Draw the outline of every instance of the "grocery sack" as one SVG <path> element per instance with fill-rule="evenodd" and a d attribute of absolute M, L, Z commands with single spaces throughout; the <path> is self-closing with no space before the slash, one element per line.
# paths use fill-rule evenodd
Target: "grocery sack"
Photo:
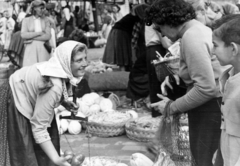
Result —
<path fill-rule="evenodd" d="M 195 163 L 190 150 L 190 146 L 188 132 L 183 128 L 182 127 L 180 121 L 180 114 L 179 114 L 167 117 L 165 117 L 161 122 L 160 120 L 159 132 L 157 136 L 159 143 L 160 148 L 159 154 L 154 165 L 155 166 L 195 166 Z"/>

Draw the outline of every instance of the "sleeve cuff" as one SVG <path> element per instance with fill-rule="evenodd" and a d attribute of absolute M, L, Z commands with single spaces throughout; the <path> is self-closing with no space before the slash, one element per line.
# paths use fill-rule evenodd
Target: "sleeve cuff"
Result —
<path fill-rule="evenodd" d="M 175 113 L 176 112 L 183 112 L 179 110 L 176 105 L 176 102 L 175 101 L 171 103 L 170 106 L 170 111 Z"/>
<path fill-rule="evenodd" d="M 43 132 L 45 133 L 38 134 L 34 134 L 34 138 L 36 143 L 39 144 L 40 144 L 47 141 L 51 140 L 51 139 L 48 132 Z"/>

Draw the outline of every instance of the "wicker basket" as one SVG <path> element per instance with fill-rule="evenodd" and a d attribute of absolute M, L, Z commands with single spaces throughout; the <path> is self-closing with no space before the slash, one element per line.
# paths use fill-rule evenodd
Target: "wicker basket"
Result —
<path fill-rule="evenodd" d="M 127 123 L 125 127 L 126 127 L 126 133 L 127 137 L 133 140 L 135 140 L 141 142 L 148 142 L 150 141 L 155 137 L 157 130 L 153 130 L 138 128 L 134 128 L 130 126 L 130 123 Z"/>
<path fill-rule="evenodd" d="M 156 74 L 159 81 L 160 82 L 162 82 L 166 79 L 164 78 L 170 74 L 175 73 L 169 69 L 168 66 L 169 63 L 174 63 L 179 62 L 179 58 L 174 58 L 176 59 L 167 60 L 169 61 L 159 62 L 154 64 Z"/>
<path fill-rule="evenodd" d="M 121 135 L 125 133 L 125 123 L 127 122 L 123 122 L 119 124 L 103 124 L 92 122 L 88 122 L 86 125 L 87 128 L 89 133 L 95 136 L 102 137 L 112 137 Z"/>
<path fill-rule="evenodd" d="M 148 117 L 141 117 L 137 119 L 133 120 L 127 122 L 125 126 L 126 134 L 130 139 L 142 142 L 148 142 L 152 140 L 156 135 L 156 133 L 158 129 L 158 124 L 159 126 L 161 119 L 162 121 L 162 117 L 154 118 L 150 117 L 146 116 Z"/>

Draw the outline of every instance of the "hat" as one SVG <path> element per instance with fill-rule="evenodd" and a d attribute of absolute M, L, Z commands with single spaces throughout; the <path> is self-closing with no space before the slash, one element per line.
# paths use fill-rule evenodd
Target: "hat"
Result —
<path fill-rule="evenodd" d="M 118 9 L 119 12 L 121 9 L 118 5 L 115 4 L 112 6 L 115 7 Z"/>
<path fill-rule="evenodd" d="M 49 10 L 56 8 L 55 7 L 55 3 L 47 3 L 46 5 L 46 9 Z"/>
<path fill-rule="evenodd" d="M 43 5 L 41 6 L 45 6 L 45 2 L 41 0 L 35 0 L 33 1 L 32 2 L 32 7 L 37 7 Z"/>
<path fill-rule="evenodd" d="M 136 8 L 135 6 L 133 10 L 134 10 L 136 14 L 140 19 L 144 19 L 145 17 L 145 9 L 149 7 L 151 5 L 144 4 L 141 4 L 137 5 Z"/>

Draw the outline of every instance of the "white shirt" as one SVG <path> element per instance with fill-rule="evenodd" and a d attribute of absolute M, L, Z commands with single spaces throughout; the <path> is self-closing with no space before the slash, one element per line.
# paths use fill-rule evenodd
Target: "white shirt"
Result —
<path fill-rule="evenodd" d="M 17 19 L 17 22 L 23 22 L 21 21 L 25 18 L 26 14 L 25 12 L 20 12 Z"/>
<path fill-rule="evenodd" d="M 153 25 L 149 26 L 145 26 L 145 40 L 146 46 L 157 45 L 161 44 L 161 41 L 159 35 L 157 31 L 153 29 Z"/>
<path fill-rule="evenodd" d="M 34 25 L 35 29 L 34 27 L 35 31 L 36 32 L 42 32 L 42 30 L 41 21 L 39 17 L 38 18 L 34 17 L 33 16 L 34 20 Z"/>

